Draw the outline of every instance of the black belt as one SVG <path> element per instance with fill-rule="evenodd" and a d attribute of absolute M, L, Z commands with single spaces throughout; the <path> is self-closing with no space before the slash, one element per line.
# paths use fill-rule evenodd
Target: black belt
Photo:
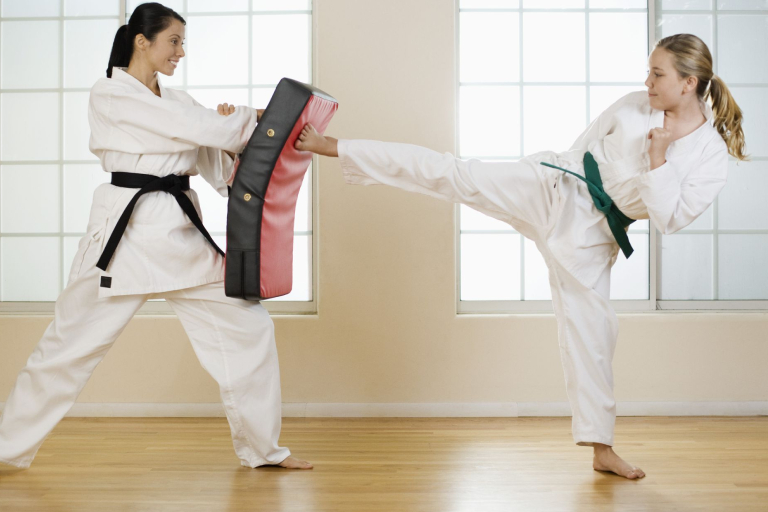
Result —
<path fill-rule="evenodd" d="M 153 175 L 119 172 L 112 172 L 111 184 L 119 187 L 140 189 L 133 197 L 124 210 L 115 227 L 96 266 L 105 272 L 108 265 L 127 226 L 138 199 L 144 194 L 155 191 L 164 191 L 173 195 L 180 206 L 196 227 L 221 256 L 226 255 L 216 244 L 204 226 L 192 202 L 184 192 L 190 189 L 188 176 L 169 175 L 161 178 Z"/>

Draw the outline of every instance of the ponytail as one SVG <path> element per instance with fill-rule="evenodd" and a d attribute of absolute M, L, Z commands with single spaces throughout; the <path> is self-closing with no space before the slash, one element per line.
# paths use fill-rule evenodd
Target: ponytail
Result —
<path fill-rule="evenodd" d="M 128 23 L 119 28 L 115 36 L 106 74 L 108 78 L 112 77 L 113 67 L 125 67 L 129 66 L 133 53 L 135 37 L 139 34 L 143 34 L 148 41 L 154 42 L 158 33 L 168 28 L 175 19 L 186 25 L 185 19 L 173 10 L 158 3 L 152 2 L 139 5 L 134 11 Z"/>
<path fill-rule="evenodd" d="M 709 90 L 706 97 L 711 99 L 714 118 L 714 126 L 727 144 L 729 154 L 741 161 L 746 160 L 745 147 L 745 140 L 742 125 L 743 116 L 741 110 L 735 101 L 725 83 L 717 75 L 713 75 L 709 85 Z"/>
<path fill-rule="evenodd" d="M 689 34 L 676 34 L 664 38 L 656 43 L 656 47 L 665 49 L 673 55 L 675 68 L 682 78 L 693 76 L 698 78 L 697 94 L 698 98 L 704 101 L 711 99 L 713 114 L 713 125 L 726 143 L 730 155 L 741 161 L 748 159 L 745 153 L 745 141 L 742 125 L 742 113 L 724 82 L 714 74 L 712 56 L 706 44 L 697 36 Z"/>
<path fill-rule="evenodd" d="M 108 78 L 112 78 L 112 71 L 113 67 L 128 67 L 133 51 L 133 40 L 128 39 L 129 25 L 125 24 L 118 29 L 115 36 L 106 74 Z"/>

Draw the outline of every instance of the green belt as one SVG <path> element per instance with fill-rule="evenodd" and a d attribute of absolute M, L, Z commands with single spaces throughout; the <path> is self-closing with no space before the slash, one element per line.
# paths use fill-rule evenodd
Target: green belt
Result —
<path fill-rule="evenodd" d="M 586 152 L 583 160 L 586 178 L 560 167 L 545 162 L 541 162 L 542 165 L 560 170 L 571 175 L 575 176 L 586 183 L 596 208 L 605 214 L 611 231 L 626 258 L 629 258 L 633 251 L 627 234 L 625 228 L 636 221 L 629 218 L 620 211 L 613 201 L 604 190 L 598 166 L 590 152 Z"/>

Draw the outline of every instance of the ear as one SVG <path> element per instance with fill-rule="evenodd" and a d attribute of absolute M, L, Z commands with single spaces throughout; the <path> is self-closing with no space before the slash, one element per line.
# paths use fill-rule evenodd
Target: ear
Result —
<path fill-rule="evenodd" d="M 690 76 L 685 79 L 683 92 L 686 93 L 694 92 L 697 90 L 699 79 L 694 76 Z"/>
<path fill-rule="evenodd" d="M 148 45 L 148 42 L 144 35 L 140 33 L 136 37 L 134 41 L 136 46 L 141 50 L 145 50 Z"/>

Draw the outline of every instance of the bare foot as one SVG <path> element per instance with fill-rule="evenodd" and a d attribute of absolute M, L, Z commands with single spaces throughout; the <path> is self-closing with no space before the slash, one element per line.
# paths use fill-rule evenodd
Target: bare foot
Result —
<path fill-rule="evenodd" d="M 301 460 L 291 456 L 289 456 L 277 465 L 284 468 L 291 469 L 313 469 L 313 465 L 306 461 Z"/>
<path fill-rule="evenodd" d="M 631 465 L 618 456 L 611 447 L 603 444 L 594 443 L 594 453 L 593 466 L 594 470 L 611 472 L 629 479 L 637 479 L 642 478 L 646 475 L 641 469 Z"/>
<path fill-rule="evenodd" d="M 324 136 L 318 133 L 314 127 L 308 123 L 302 130 L 294 144 L 295 148 L 301 151 L 309 151 L 320 155 L 327 156 L 338 157 L 337 146 L 337 140 L 333 138 Z"/>

